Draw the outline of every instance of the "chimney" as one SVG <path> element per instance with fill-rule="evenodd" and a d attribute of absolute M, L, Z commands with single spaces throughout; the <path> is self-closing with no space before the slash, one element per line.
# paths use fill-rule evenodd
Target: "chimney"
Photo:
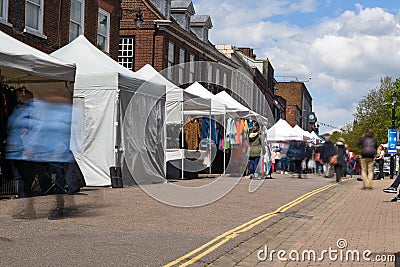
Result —
<path fill-rule="evenodd" d="M 208 15 L 192 15 L 190 19 L 190 29 L 194 32 L 196 36 L 204 42 L 208 42 L 208 31 L 213 27 L 210 16 Z"/>
<path fill-rule="evenodd" d="M 191 0 L 172 0 L 171 3 L 171 15 L 177 22 L 181 27 L 187 31 L 191 30 L 190 29 L 190 20 L 191 16 L 195 14 L 195 12 L 193 4 Z"/>
<path fill-rule="evenodd" d="M 238 48 L 240 52 L 246 56 L 255 60 L 256 59 L 256 55 L 254 54 L 254 50 L 251 48 L 244 47 L 240 47 Z"/>

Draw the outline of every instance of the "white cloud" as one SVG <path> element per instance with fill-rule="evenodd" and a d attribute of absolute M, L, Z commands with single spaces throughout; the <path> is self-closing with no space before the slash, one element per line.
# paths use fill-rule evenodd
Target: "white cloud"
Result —
<path fill-rule="evenodd" d="M 214 27 L 210 32 L 210 38 L 214 43 L 223 44 L 232 44 L 238 46 L 247 46 L 256 48 L 256 53 L 259 58 L 269 58 L 275 70 L 276 75 L 298 76 L 299 80 L 304 80 L 311 76 L 313 82 L 306 84 L 313 97 L 313 106 L 321 121 L 339 126 L 351 121 L 355 106 L 368 91 L 379 85 L 381 76 L 390 76 L 394 78 L 399 77 L 398 67 L 400 60 L 400 13 L 395 15 L 382 8 L 366 8 L 359 4 L 355 4 L 355 9 L 342 12 L 333 18 L 323 17 L 319 23 L 306 28 L 302 28 L 285 23 L 275 23 L 267 21 L 271 16 L 293 13 L 293 17 L 300 12 L 312 12 L 317 6 L 317 2 L 312 0 L 296 1 L 237 1 L 197 0 L 201 6 L 198 10 L 207 11 L 212 16 Z M 300 7 L 303 3 L 305 8 Z M 333 0 L 330 5 L 334 5 Z"/>

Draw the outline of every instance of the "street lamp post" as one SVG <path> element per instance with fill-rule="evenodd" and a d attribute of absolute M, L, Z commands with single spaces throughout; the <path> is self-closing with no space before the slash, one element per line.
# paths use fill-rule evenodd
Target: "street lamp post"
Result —
<path fill-rule="evenodd" d="M 395 111 L 397 100 L 397 95 L 396 91 L 395 91 L 392 96 L 392 123 L 391 128 L 394 129 L 395 129 Z M 394 163 L 394 159 L 396 154 L 391 154 L 390 161 L 390 179 L 393 179 L 394 174 L 394 170 L 395 166 Z M 396 148 L 397 146 L 397 137 L 396 139 Z"/>

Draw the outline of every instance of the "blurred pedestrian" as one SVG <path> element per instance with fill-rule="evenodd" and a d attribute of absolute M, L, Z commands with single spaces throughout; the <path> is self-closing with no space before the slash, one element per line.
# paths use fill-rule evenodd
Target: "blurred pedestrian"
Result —
<path fill-rule="evenodd" d="M 299 179 L 301 178 L 302 168 L 301 166 L 303 161 L 305 157 L 305 151 L 306 149 L 305 144 L 303 141 L 292 140 L 289 144 L 289 148 L 287 154 L 288 157 L 291 162 L 293 162 L 294 168 L 294 174 L 298 174 L 297 175 Z"/>
<path fill-rule="evenodd" d="M 249 172 L 250 178 L 254 178 L 258 174 L 256 173 L 260 158 L 261 157 L 262 145 L 261 139 L 258 128 L 257 126 L 253 126 L 249 135 L 249 143 L 250 147 L 249 160 Z"/>
<path fill-rule="evenodd" d="M 344 142 L 344 140 L 341 136 L 338 140 L 339 141 L 335 143 L 335 150 L 337 154 L 338 158 L 337 164 L 335 166 L 336 178 L 336 182 L 340 182 L 342 177 L 345 175 L 345 171 L 347 170 L 347 157 L 346 150 Z"/>
<path fill-rule="evenodd" d="M 382 144 L 378 146 L 377 154 L 375 157 L 375 161 L 377 162 L 378 166 L 379 172 L 376 178 L 374 179 L 379 180 L 383 180 L 384 178 L 384 170 L 383 172 L 384 164 L 384 159 L 385 153 L 383 145 Z"/>
<path fill-rule="evenodd" d="M 374 159 L 376 155 L 377 151 L 377 142 L 374 137 L 372 129 L 369 129 L 362 137 L 359 141 L 357 145 L 361 147 L 361 168 L 363 184 L 365 189 L 372 189 L 373 171 L 374 163 Z"/>
<path fill-rule="evenodd" d="M 323 169 L 324 175 L 327 179 L 328 178 L 330 177 L 329 173 L 330 167 L 330 159 L 334 154 L 334 145 L 330 140 L 330 136 L 329 134 L 325 136 L 325 141 L 322 147 L 321 152 L 321 158 L 323 165 Z"/>

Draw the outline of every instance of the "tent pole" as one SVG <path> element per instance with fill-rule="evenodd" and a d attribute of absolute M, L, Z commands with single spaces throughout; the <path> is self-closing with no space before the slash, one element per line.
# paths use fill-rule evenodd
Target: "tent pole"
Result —
<path fill-rule="evenodd" d="M 185 178 L 184 177 L 184 164 L 185 154 L 184 137 L 184 114 L 183 101 L 181 104 L 181 129 L 182 133 L 181 138 L 181 143 L 183 148 L 181 153 L 181 179 Z"/>
<path fill-rule="evenodd" d="M 211 155 L 212 157 L 211 148 L 212 137 L 211 139 L 212 133 L 212 122 L 211 113 L 211 109 L 210 107 L 209 118 L 210 125 L 209 130 L 209 139 L 210 137 L 209 144 L 209 153 L 210 163 L 209 172 L 210 176 L 212 172 L 211 170 L 212 166 L 212 162 Z"/>
<path fill-rule="evenodd" d="M 224 138 L 223 139 L 224 141 L 222 145 L 223 145 L 223 151 L 224 155 L 223 160 L 223 175 L 227 174 L 226 173 L 226 153 L 225 149 L 226 133 L 226 109 L 223 115 L 223 128 L 224 126 L 223 135 Z"/>

